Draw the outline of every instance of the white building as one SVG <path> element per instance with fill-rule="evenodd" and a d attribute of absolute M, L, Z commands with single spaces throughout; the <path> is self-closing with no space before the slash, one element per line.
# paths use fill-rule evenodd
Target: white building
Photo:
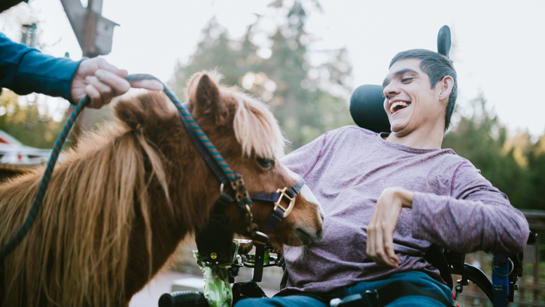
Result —
<path fill-rule="evenodd" d="M 0 164 L 5 164 L 25 166 L 30 166 L 45 163 L 50 156 L 51 150 L 47 149 L 40 149 L 24 145 L 13 137 L 0 129 Z"/>

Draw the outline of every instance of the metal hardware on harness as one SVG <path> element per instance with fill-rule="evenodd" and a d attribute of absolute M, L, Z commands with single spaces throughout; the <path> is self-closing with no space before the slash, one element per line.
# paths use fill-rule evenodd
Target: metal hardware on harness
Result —
<path fill-rule="evenodd" d="M 246 220 L 246 235 L 254 237 L 257 231 L 257 225 L 253 221 L 253 216 L 250 207 L 253 203 L 249 194 L 245 187 L 243 178 L 237 173 L 235 173 L 235 179 L 231 181 L 231 187 L 235 194 L 235 201 L 240 207 Z"/>
<path fill-rule="evenodd" d="M 274 203 L 273 211 L 277 210 L 277 208 L 280 208 L 283 212 L 283 218 L 286 218 L 291 212 L 294 206 L 296 196 L 291 197 L 288 193 L 285 192 L 289 189 L 286 187 L 277 190 L 277 193 L 280 193 L 278 200 Z M 289 203 L 287 208 L 284 208 L 281 204 L 282 201 L 284 197 L 288 199 Z"/>
<path fill-rule="evenodd" d="M 242 205 L 251 203 L 251 199 L 249 194 L 245 188 L 243 178 L 238 174 L 236 174 L 236 179 L 232 181 L 231 182 L 231 186 L 233 189 L 235 193 L 235 199 L 238 203 Z"/>

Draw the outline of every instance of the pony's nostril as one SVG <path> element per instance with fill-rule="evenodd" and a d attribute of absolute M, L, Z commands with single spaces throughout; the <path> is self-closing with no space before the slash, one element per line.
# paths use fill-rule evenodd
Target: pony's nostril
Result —
<path fill-rule="evenodd" d="M 307 245 L 311 244 L 320 240 L 322 235 L 322 231 L 321 228 L 318 232 L 314 233 L 310 233 L 305 229 L 300 227 L 295 229 L 295 234 L 303 243 L 303 244 Z"/>
<path fill-rule="evenodd" d="M 317 241 L 321 240 L 323 236 L 323 232 L 321 228 L 316 234 L 316 241 Z"/>
<path fill-rule="evenodd" d="M 311 244 L 313 241 L 310 235 L 302 228 L 296 228 L 294 232 L 295 232 L 295 234 L 303 243 L 305 245 Z"/>

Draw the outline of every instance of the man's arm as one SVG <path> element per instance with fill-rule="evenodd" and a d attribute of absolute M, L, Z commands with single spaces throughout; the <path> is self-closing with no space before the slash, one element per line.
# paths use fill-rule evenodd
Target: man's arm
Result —
<path fill-rule="evenodd" d="M 494 251 L 513 253 L 522 251 L 526 244 L 529 233 L 529 226 L 523 214 L 511 205 L 506 195 L 493 186 L 469 162 L 460 166 L 452 183 L 452 193 L 448 196 L 441 196 L 428 193 L 414 193 L 412 205 L 413 221 L 413 237 L 427 240 L 433 243 L 444 246 L 459 252 L 469 252 L 477 250 Z"/>
<path fill-rule="evenodd" d="M 395 267 L 399 264 L 393 248 L 393 234 L 402 208 L 410 208 L 412 215 L 412 232 L 414 238 L 426 240 L 459 252 L 469 252 L 477 250 L 500 251 L 511 253 L 522 251 L 527 241 L 529 233 L 529 226 L 523 214 L 512 206 L 504 194 L 494 187 L 471 165 L 467 163 L 459 168 L 452 184 L 451 195 L 443 196 L 430 193 L 413 192 L 400 187 L 386 188 L 379 198 L 374 214 L 368 227 L 368 240 L 366 250 L 367 254 L 378 263 L 386 264 Z"/>

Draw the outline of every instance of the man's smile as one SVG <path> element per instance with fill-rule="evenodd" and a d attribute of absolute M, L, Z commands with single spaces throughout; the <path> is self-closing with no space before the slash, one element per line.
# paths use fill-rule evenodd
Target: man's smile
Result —
<path fill-rule="evenodd" d="M 399 111 L 407 107 L 411 104 L 410 102 L 401 100 L 393 100 L 389 105 L 389 110 L 392 115 L 398 111 Z"/>

